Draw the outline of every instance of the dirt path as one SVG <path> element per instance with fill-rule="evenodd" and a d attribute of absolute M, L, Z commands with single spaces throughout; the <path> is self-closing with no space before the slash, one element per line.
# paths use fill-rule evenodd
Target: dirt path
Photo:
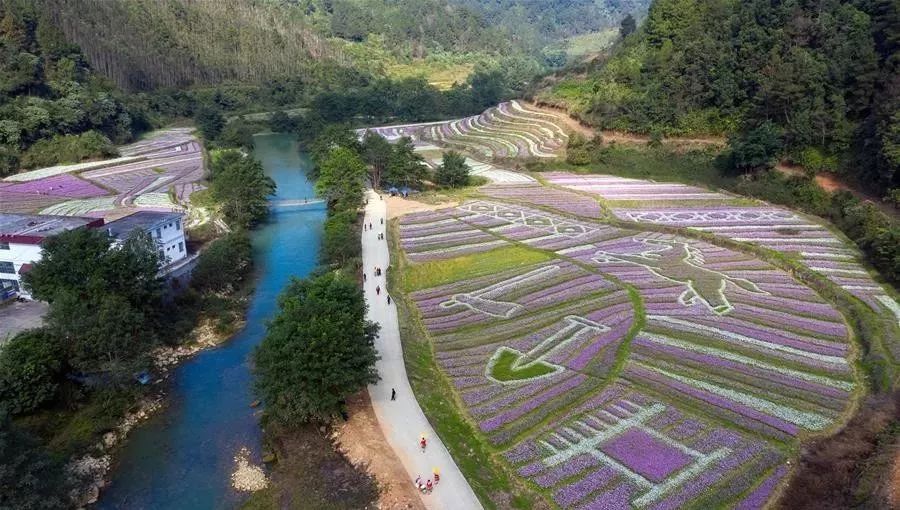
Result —
<path fill-rule="evenodd" d="M 531 102 L 527 102 L 528 106 L 548 114 L 555 115 L 564 123 L 566 127 L 587 137 L 592 137 L 599 133 L 605 142 L 613 142 L 621 144 L 644 145 L 650 142 L 650 136 L 641 134 L 609 130 L 597 130 L 580 122 L 571 116 L 562 108 L 541 105 Z M 725 147 L 727 141 L 725 137 L 717 136 L 701 136 L 699 137 L 668 137 L 663 139 L 662 143 L 682 148 Z"/>
<path fill-rule="evenodd" d="M 366 470 L 375 477 L 381 489 L 379 496 L 379 509 L 410 509 L 421 510 L 425 507 L 410 481 L 405 469 L 385 439 L 376 417 L 367 390 L 348 399 L 347 406 L 350 419 L 334 430 L 334 438 L 343 454 L 355 465 L 365 466 Z"/>
<path fill-rule="evenodd" d="M 387 241 L 377 239 L 377 234 L 386 232 L 381 220 L 386 217 L 386 201 L 381 199 L 373 191 L 369 191 L 364 222 L 382 227 L 362 233 L 362 249 L 363 267 L 369 277 L 364 286 L 364 294 L 369 307 L 367 318 L 381 325 L 381 330 L 375 344 L 381 359 L 376 364 L 381 379 L 379 383 L 368 387 L 375 415 L 385 437 L 405 468 L 410 484 L 419 475 L 429 479 L 434 468 L 440 469 L 441 482 L 430 495 L 419 494 L 426 508 L 438 510 L 480 510 L 482 505 L 425 416 L 414 396 L 407 377 L 400 338 L 398 317 L 395 306 L 386 302 L 386 276 L 375 277 L 371 272 L 375 266 L 387 270 L 391 267 Z M 418 442 L 422 434 L 428 438 L 427 451 L 421 451 Z M 396 400 L 391 400 L 392 390 L 396 390 Z M 380 285 L 380 293 L 375 290 Z"/>
<path fill-rule="evenodd" d="M 889 216 L 895 219 L 900 218 L 900 211 L 891 205 L 883 202 L 879 198 L 849 185 L 842 181 L 839 176 L 828 172 L 821 172 L 815 175 L 815 182 L 825 190 L 831 192 L 841 191 L 841 190 L 849 192 L 861 201 L 867 201 L 872 203 L 880 210 Z M 805 175 L 805 170 L 799 166 L 781 162 L 775 166 L 776 170 L 787 175 Z"/>
<path fill-rule="evenodd" d="M 459 204 L 457 201 L 453 201 L 436 204 L 430 204 L 418 201 L 408 198 L 385 196 L 384 198 L 387 208 L 387 219 L 392 219 L 410 213 L 435 210 L 443 208 L 454 207 Z"/>

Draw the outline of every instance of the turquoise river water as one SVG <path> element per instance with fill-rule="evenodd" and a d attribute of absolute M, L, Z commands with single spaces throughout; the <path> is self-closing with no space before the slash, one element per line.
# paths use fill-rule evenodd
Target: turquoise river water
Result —
<path fill-rule="evenodd" d="M 274 208 L 269 222 L 252 233 L 257 270 L 255 291 L 248 309 L 246 327 L 223 346 L 202 352 L 182 365 L 172 374 L 167 406 L 156 416 L 133 431 L 117 457 L 110 479 L 112 483 L 101 495 L 97 509 L 217 509 L 238 507 L 245 497 L 231 489 L 230 476 L 234 468 L 234 456 L 242 446 L 250 449 L 254 462 L 260 462 L 261 434 L 258 419 L 250 405 L 254 399 L 249 357 L 264 336 L 266 323 L 277 309 L 277 296 L 292 276 L 304 277 L 316 266 L 325 209 L 316 205 L 316 209 Z M 268 134 L 255 137 L 255 155 L 278 186 L 276 201 L 313 197 L 312 184 L 305 176 L 310 162 L 288 135 Z"/>

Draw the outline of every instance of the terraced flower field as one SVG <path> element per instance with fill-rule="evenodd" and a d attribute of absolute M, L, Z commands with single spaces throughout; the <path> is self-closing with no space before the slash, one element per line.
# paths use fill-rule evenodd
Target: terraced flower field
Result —
<path fill-rule="evenodd" d="M 191 193 L 203 187 L 196 183 L 204 178 L 204 166 L 201 147 L 195 137 L 187 129 L 173 129 L 154 133 L 144 140 L 119 148 L 122 157 L 110 160 L 55 167 L 16 174 L 0 182 L 0 197 L 3 212 L 37 212 L 45 214 L 104 216 L 121 208 L 179 209 L 188 202 Z M 172 202 L 167 196 L 170 189 L 174 190 L 178 204 Z"/>
<path fill-rule="evenodd" d="M 568 136 L 562 116 L 541 111 L 518 101 L 510 101 L 489 109 L 479 115 L 450 121 L 367 128 L 359 131 L 360 135 L 366 131 L 376 132 L 392 142 L 404 136 L 412 138 L 414 142 L 428 143 L 468 153 L 487 160 L 514 158 L 553 158 L 559 156 L 564 150 Z"/>
<path fill-rule="evenodd" d="M 800 443 L 843 422 L 862 390 L 851 363 L 857 352 L 842 311 L 788 273 L 755 256 L 684 235 L 648 231 L 640 225 L 650 223 L 699 229 L 742 242 L 755 242 L 793 255 L 860 297 L 882 315 L 899 306 L 858 264 L 856 252 L 823 226 L 789 211 L 769 206 L 736 206 L 731 195 L 695 188 L 627 179 L 549 174 L 549 188 L 536 183 L 489 185 L 479 191 L 488 199 L 470 201 L 453 208 L 403 216 L 395 229 L 407 273 L 423 262 L 451 267 L 462 253 L 490 260 L 492 250 L 513 246 L 536 250 L 551 259 L 484 275 L 478 271 L 435 286 L 411 289 L 407 297 L 419 324 L 434 346 L 436 364 L 452 384 L 467 417 L 518 476 L 556 507 L 569 509 L 719 507 L 762 508 L 788 475 L 788 462 Z M 619 228 L 604 223 L 600 201 L 629 200 L 628 206 L 611 211 L 635 227 Z M 685 205 L 684 195 L 705 205 Z"/>

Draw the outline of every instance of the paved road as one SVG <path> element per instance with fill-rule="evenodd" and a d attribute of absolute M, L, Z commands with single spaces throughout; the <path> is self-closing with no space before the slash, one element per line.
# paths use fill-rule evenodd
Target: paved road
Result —
<path fill-rule="evenodd" d="M 395 305 L 387 305 L 385 290 L 386 285 L 385 276 L 374 277 L 373 271 L 376 266 L 385 270 L 389 265 L 388 242 L 376 239 L 379 233 L 386 233 L 386 226 L 381 224 L 381 219 L 386 218 L 386 203 L 369 190 L 365 221 L 373 224 L 374 230 L 362 232 L 363 265 L 367 275 L 365 294 L 369 307 L 368 315 L 370 320 L 381 324 L 381 331 L 375 345 L 381 357 L 377 367 L 382 379 L 378 384 L 369 386 L 372 404 L 380 426 L 390 445 L 400 459 L 410 477 L 411 484 L 418 474 L 430 479 L 433 468 L 440 470 L 440 482 L 431 495 L 421 495 L 426 508 L 437 510 L 478 510 L 482 506 L 450 455 L 429 423 L 412 394 L 405 370 Z M 428 444 L 425 454 L 419 449 L 418 438 L 424 433 L 428 437 Z M 397 401 L 390 401 L 392 387 L 397 390 Z M 381 286 L 381 295 L 376 295 L 375 286 Z"/>
<path fill-rule="evenodd" d="M 43 319 L 48 309 L 48 305 L 40 301 L 31 301 L 21 302 L 14 301 L 0 305 L 0 345 L 20 332 L 29 329 L 37 328 L 43 326 Z"/>

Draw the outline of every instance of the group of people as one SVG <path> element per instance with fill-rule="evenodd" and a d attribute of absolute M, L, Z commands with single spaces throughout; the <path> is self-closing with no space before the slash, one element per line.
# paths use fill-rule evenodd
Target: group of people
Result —
<path fill-rule="evenodd" d="M 433 476 L 434 480 L 430 479 L 423 481 L 421 475 L 417 476 L 417 477 L 414 483 L 417 489 L 427 494 L 431 492 L 440 479 L 439 471 L 435 468 L 433 471 Z"/>
<path fill-rule="evenodd" d="M 379 266 L 375 266 L 373 272 L 373 276 L 377 278 L 383 275 L 382 270 Z M 374 230 L 373 224 L 370 222 L 363 224 L 364 230 L 370 231 Z M 384 240 L 384 233 L 377 233 L 377 240 Z M 381 289 L 380 285 L 376 285 L 376 295 L 380 295 Z M 387 304 L 390 305 L 391 303 L 391 298 L 386 292 Z M 383 225 L 384 223 L 384 218 L 380 218 L 380 224 Z M 364 281 L 367 281 L 367 276 L 364 272 Z"/>

